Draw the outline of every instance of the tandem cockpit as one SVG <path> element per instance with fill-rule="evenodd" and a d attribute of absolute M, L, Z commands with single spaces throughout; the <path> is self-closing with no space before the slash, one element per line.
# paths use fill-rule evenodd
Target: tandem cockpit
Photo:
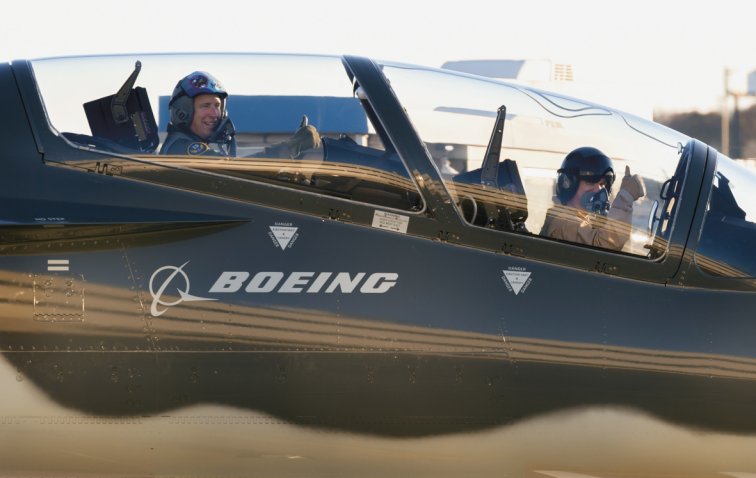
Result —
<path fill-rule="evenodd" d="M 385 210 L 408 220 L 443 217 L 466 228 L 571 244 L 659 262 L 667 253 L 694 143 L 686 136 L 652 122 L 591 103 L 514 84 L 448 71 L 399 64 L 370 62 L 368 67 L 351 57 L 250 54 L 199 54 L 92 57 L 33 60 L 31 65 L 52 131 L 66 140 L 70 153 L 46 161 L 244 200 L 263 201 L 275 191 L 296 191 L 315 202 L 324 197 Z M 702 267 L 715 275 L 754 276 L 754 255 L 741 247 L 720 247 L 721 238 L 745 244 L 754 234 L 754 200 L 752 175 L 723 155 L 710 155 L 718 170 L 701 239 L 707 252 Z M 307 203 L 307 199 L 277 202 L 288 208 Z M 211 96 L 207 114 L 196 98 Z M 349 213 L 339 218 L 360 222 L 359 213 Z M 187 136 L 177 144 L 176 130 Z"/>

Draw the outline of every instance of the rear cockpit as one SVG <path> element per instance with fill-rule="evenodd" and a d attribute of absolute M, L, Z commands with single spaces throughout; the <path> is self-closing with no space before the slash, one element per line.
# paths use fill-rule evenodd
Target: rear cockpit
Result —
<path fill-rule="evenodd" d="M 386 64 L 383 70 L 417 131 L 438 164 L 448 165 L 459 173 L 445 175 L 446 185 L 464 217 L 472 225 L 513 231 L 529 235 L 539 234 L 552 208 L 562 204 L 556 199 L 558 170 L 568 154 L 577 148 L 590 147 L 599 149 L 611 159 L 617 182 L 607 202 L 613 202 L 618 194 L 626 169 L 645 183 L 646 195 L 636 201 L 628 224 L 615 223 L 609 218 L 607 228 L 626 229 L 621 233 L 629 238 L 620 251 L 630 254 L 657 259 L 649 253 L 656 242 L 652 224 L 658 209 L 662 185 L 673 176 L 688 138 L 678 133 L 651 122 L 583 101 L 499 81 L 441 70 Z M 480 179 L 487 169 L 486 161 L 491 154 L 492 130 L 497 124 L 497 113 L 503 105 L 506 109 L 497 155 L 508 160 L 509 178 L 502 181 L 508 186 L 492 195 L 492 181 Z M 514 220 L 511 227 L 494 212 L 481 215 L 492 196 Z"/>

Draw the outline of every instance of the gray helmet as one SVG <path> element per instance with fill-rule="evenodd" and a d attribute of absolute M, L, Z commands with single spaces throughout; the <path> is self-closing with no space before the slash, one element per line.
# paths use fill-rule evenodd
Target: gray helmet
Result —
<path fill-rule="evenodd" d="M 169 103 L 170 115 L 170 120 L 173 125 L 177 127 L 190 125 L 194 111 L 193 105 L 194 97 L 203 94 L 210 94 L 220 96 L 222 103 L 222 118 L 226 116 L 226 99 L 228 95 L 225 89 L 217 79 L 208 73 L 203 71 L 196 71 L 181 79 L 175 87 Z"/>

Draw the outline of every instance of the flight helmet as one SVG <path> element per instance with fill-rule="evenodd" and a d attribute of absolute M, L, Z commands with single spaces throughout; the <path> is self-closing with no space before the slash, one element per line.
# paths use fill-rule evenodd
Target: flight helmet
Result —
<path fill-rule="evenodd" d="M 580 147 L 570 152 L 565 158 L 557 171 L 558 175 L 556 189 L 558 199 L 565 204 L 574 196 L 578 188 L 580 179 L 594 184 L 604 178 L 606 191 L 610 194 L 615 175 L 611 159 L 598 149 L 591 147 Z"/>
<path fill-rule="evenodd" d="M 170 120 L 173 125 L 177 127 L 186 127 L 191 123 L 194 111 L 193 105 L 194 97 L 201 94 L 211 94 L 219 96 L 222 102 L 222 118 L 226 118 L 226 100 L 228 96 L 227 92 L 220 82 L 214 77 L 208 73 L 203 71 L 195 71 L 181 79 L 174 88 L 169 104 L 170 114 Z"/>

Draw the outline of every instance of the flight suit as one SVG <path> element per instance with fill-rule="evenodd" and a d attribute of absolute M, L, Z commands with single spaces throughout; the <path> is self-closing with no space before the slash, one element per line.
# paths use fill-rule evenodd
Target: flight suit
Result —
<path fill-rule="evenodd" d="M 168 135 L 160 150 L 160 154 L 169 155 L 214 156 L 228 157 L 233 156 L 227 143 L 209 142 L 189 131 L 173 129 Z M 290 139 L 268 147 L 263 151 L 247 157 L 274 158 L 297 158 L 303 151 L 320 147 L 322 141 L 316 128 L 310 125 L 306 125 L 299 128 Z"/>
<path fill-rule="evenodd" d="M 171 131 L 168 135 L 160 150 L 160 154 L 167 155 L 213 156 L 226 157 L 231 156 L 228 144 L 224 144 L 213 142 L 207 142 L 202 138 L 190 132 L 180 131 Z"/>
<path fill-rule="evenodd" d="M 633 207 L 634 200 L 633 195 L 624 189 L 620 189 L 606 217 L 564 205 L 555 205 L 547 211 L 546 219 L 540 234 L 548 237 L 620 251 L 630 238 Z"/>

